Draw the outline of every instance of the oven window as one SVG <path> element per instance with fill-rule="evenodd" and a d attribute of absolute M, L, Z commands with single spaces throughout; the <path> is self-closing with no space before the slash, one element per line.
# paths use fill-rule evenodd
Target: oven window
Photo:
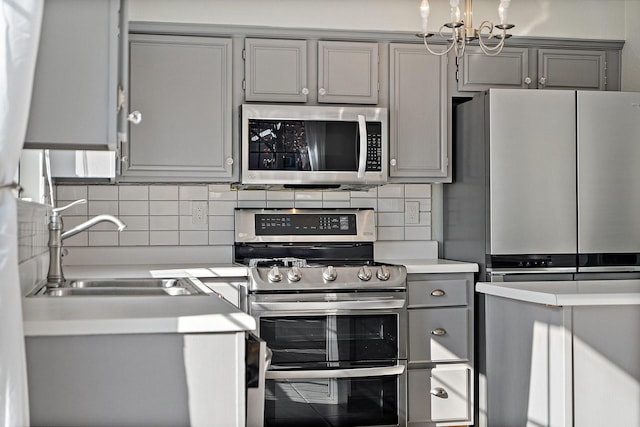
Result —
<path fill-rule="evenodd" d="M 398 359 L 398 316 L 394 314 L 375 314 L 371 315 L 342 315 L 260 317 L 260 337 L 266 341 L 268 346 L 273 351 L 272 365 L 296 365 L 310 363 L 326 364 L 326 362 L 361 362 Z"/>
<path fill-rule="evenodd" d="M 306 380 L 266 380 L 265 426 L 361 426 L 398 425 L 398 376 L 380 376 L 378 377 L 310 379 Z"/>

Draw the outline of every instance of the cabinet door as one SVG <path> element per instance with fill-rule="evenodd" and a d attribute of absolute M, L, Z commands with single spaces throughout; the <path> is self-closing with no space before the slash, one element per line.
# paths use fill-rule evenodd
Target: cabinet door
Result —
<path fill-rule="evenodd" d="M 378 100 L 378 43 L 323 41 L 319 41 L 318 46 L 318 103 L 344 103 L 377 104 Z"/>
<path fill-rule="evenodd" d="M 606 70 L 606 51 L 592 51 L 549 49 L 538 49 L 538 89 L 580 89 L 605 90 L 606 82 L 605 76 Z"/>
<path fill-rule="evenodd" d="M 450 182 L 451 177 L 449 159 L 450 144 L 447 135 L 446 58 L 429 54 L 422 45 L 412 44 L 390 44 L 390 136 L 389 140 L 390 164 L 390 180 L 397 182 Z"/>
<path fill-rule="evenodd" d="M 511 48 L 505 47 L 499 55 L 493 56 L 486 56 L 479 46 L 467 46 L 458 71 L 458 91 L 482 91 L 492 87 L 513 88 L 528 88 L 532 80 L 529 74 L 528 48 Z"/>
<path fill-rule="evenodd" d="M 470 360 L 469 345 L 469 310 L 466 308 L 408 309 L 409 327 L 409 363 L 419 363 Z"/>
<path fill-rule="evenodd" d="M 142 122 L 130 126 L 130 137 L 122 172 L 124 178 L 128 180 L 191 180 L 230 179 L 232 175 L 231 106 L 231 40 L 219 38 L 146 35 L 130 35 L 130 111 L 141 111 Z"/>
<path fill-rule="evenodd" d="M 307 42 L 303 40 L 251 39 L 245 39 L 245 101 L 299 102 L 306 102 L 309 91 L 307 84 Z"/>
<path fill-rule="evenodd" d="M 24 148 L 95 149 L 115 149 L 117 145 L 118 85 L 118 61 L 120 10 L 120 0 L 49 0 L 44 3 L 43 18 L 34 81 L 30 114 Z"/>

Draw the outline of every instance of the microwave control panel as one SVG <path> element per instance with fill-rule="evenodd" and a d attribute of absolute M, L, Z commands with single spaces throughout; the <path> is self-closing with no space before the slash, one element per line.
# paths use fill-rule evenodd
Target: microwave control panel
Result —
<path fill-rule="evenodd" d="M 366 171 L 378 172 L 382 170 L 382 144 L 381 123 L 378 122 L 374 123 L 367 123 L 367 150 Z"/>

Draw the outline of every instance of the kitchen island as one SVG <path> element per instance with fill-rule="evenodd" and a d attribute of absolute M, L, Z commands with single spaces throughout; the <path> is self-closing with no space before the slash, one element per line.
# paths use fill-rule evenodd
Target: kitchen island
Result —
<path fill-rule="evenodd" d="M 584 427 L 610 425 L 640 425 L 640 280 L 589 280 L 585 281 L 481 282 L 476 284 L 476 291 L 486 295 L 486 368 L 484 389 L 486 393 L 485 425 L 579 426 Z"/>
<path fill-rule="evenodd" d="M 245 425 L 245 333 L 255 329 L 254 319 L 214 293 L 186 296 L 154 296 L 62 297 L 30 296 L 22 298 L 32 425 L 64 425 L 68 426 L 105 425 L 172 425 Z M 138 267 L 117 274 L 129 277 L 186 277 L 166 267 L 163 274 L 157 269 Z M 67 277 L 97 278 L 110 277 L 90 268 L 67 268 Z M 213 278 L 226 273 L 237 274 L 235 270 L 208 270 Z"/>

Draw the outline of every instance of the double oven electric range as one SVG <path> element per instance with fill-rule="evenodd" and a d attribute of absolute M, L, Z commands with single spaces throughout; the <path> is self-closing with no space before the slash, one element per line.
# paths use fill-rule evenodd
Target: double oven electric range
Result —
<path fill-rule="evenodd" d="M 246 309 L 256 320 L 259 334 L 272 352 L 272 362 L 266 374 L 265 426 L 400 426 L 406 424 L 406 269 L 402 266 L 377 264 L 373 259 L 373 243 L 376 237 L 375 212 L 370 209 L 329 210 L 301 209 L 253 210 L 237 209 L 235 215 L 236 223 L 234 253 L 235 261 L 249 266 L 248 291 L 245 300 Z"/>

